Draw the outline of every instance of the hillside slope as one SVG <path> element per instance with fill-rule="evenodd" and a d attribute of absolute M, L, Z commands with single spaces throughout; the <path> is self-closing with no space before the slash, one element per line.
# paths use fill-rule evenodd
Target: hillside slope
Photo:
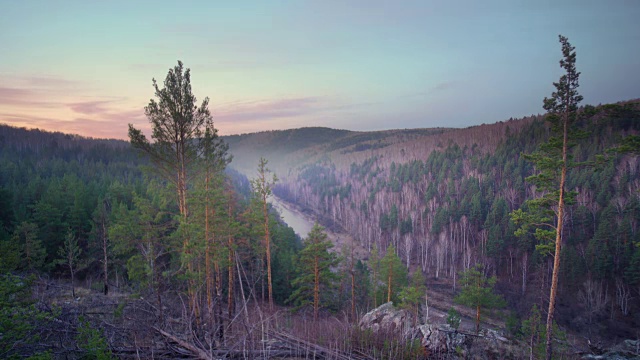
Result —
<path fill-rule="evenodd" d="M 280 180 L 273 192 L 280 197 L 318 215 L 330 218 L 369 251 L 375 247 L 383 251 L 392 243 L 409 269 L 421 269 L 431 282 L 446 283 L 454 290 L 458 272 L 478 263 L 485 264 L 487 271 L 498 276 L 500 289 L 520 316 L 526 316 L 532 304 L 542 305 L 548 295 L 550 260 L 536 252 L 534 238 L 516 238 L 509 213 L 520 207 L 526 199 L 536 196 L 535 189 L 524 180 L 536 170 L 520 154 L 533 152 L 550 134 L 541 115 L 462 129 L 430 129 L 371 132 L 335 132 L 327 142 L 323 135 L 332 133 L 330 129 L 289 130 L 285 133 L 290 143 L 281 140 L 286 136 L 277 132 L 244 135 L 230 142 L 235 165 L 251 178 L 258 157 L 265 156 Z M 633 329 L 640 328 L 640 319 L 631 315 L 640 310 L 630 303 L 631 298 L 640 294 L 640 248 L 633 245 L 640 241 L 637 229 L 640 218 L 640 169 L 637 156 L 610 154 L 608 162 L 598 168 L 573 169 L 569 176 L 569 188 L 579 192 L 576 203 L 570 207 L 565 233 L 558 322 L 562 325 L 587 334 L 593 332 L 594 326 L 607 327 L 611 336 L 633 337 Z M 634 111 L 613 114 L 608 107 L 599 107 L 581 123 L 590 136 L 574 148 L 573 157 L 579 161 L 589 161 L 619 142 L 623 137 L 640 132 L 640 118 L 636 106 Z M 305 134 L 305 138 L 297 137 L 297 131 Z M 606 319 L 617 319 L 615 325 Z"/>

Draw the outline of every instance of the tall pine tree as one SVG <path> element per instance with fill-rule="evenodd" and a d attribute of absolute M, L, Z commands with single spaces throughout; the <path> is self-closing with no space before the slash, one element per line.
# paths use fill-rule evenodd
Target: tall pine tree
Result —
<path fill-rule="evenodd" d="M 565 208 L 566 203 L 575 197 L 575 193 L 567 192 L 566 186 L 568 169 L 575 166 L 569 151 L 575 140 L 584 135 L 575 128 L 578 106 L 583 97 L 577 93 L 579 74 L 576 69 L 576 53 L 566 37 L 560 35 L 559 40 L 562 46 L 563 57 L 560 61 L 560 66 L 566 71 L 554 85 L 556 89 L 550 98 L 544 98 L 544 108 L 547 112 L 546 119 L 551 125 L 553 135 L 535 153 L 524 156 L 534 163 L 538 173 L 527 178 L 545 196 L 527 201 L 528 211 L 518 210 L 512 214 L 513 221 L 521 226 L 515 233 L 521 236 L 535 228 L 535 237 L 543 243 L 537 249 L 553 256 L 553 266 L 546 329 L 546 359 L 552 359 L 552 327 L 557 294 L 561 255 Z M 537 224 L 545 224 L 546 228 L 540 228 Z"/>

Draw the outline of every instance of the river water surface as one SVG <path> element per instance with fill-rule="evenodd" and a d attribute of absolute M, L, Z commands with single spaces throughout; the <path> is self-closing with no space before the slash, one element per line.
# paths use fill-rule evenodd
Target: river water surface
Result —
<path fill-rule="evenodd" d="M 273 206 L 280 214 L 284 222 L 288 224 L 303 240 L 307 237 L 314 225 L 315 219 L 299 210 L 296 205 L 285 201 L 275 196 L 271 196 L 270 202 Z M 334 245 L 333 252 L 341 252 L 350 251 L 351 244 L 354 244 L 354 256 L 358 259 L 363 259 L 367 258 L 366 250 L 356 243 L 351 235 L 345 232 L 335 232 L 325 228 L 325 232 Z"/>
<path fill-rule="evenodd" d="M 293 205 L 284 201 L 272 195 L 270 201 L 273 206 L 280 214 L 283 221 L 287 224 L 303 239 L 307 237 L 313 226 L 315 221 L 308 216 L 301 212 Z"/>

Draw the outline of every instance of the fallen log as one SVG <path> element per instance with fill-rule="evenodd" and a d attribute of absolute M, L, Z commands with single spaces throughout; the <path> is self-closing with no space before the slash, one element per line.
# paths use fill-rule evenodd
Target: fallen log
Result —
<path fill-rule="evenodd" d="M 209 353 L 204 350 L 199 348 L 194 345 L 187 342 L 161 329 L 154 327 L 154 331 L 155 330 L 162 335 L 186 349 L 193 353 L 197 358 L 207 360 L 213 360 Z"/>

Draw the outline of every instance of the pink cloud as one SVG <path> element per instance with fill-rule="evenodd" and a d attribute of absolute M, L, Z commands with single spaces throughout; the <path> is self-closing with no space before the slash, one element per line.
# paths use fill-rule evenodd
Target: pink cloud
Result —
<path fill-rule="evenodd" d="M 71 109 L 75 112 L 83 114 L 99 114 L 104 113 L 109 111 L 103 106 L 115 102 L 111 100 L 103 100 L 101 101 L 90 101 L 80 102 L 68 104 Z"/>
<path fill-rule="evenodd" d="M 270 119 L 297 117 L 319 112 L 325 110 L 327 107 L 319 97 L 302 97 L 295 98 L 261 101 L 251 101 L 231 103 L 213 110 L 214 120 L 218 122 L 244 122 L 248 121 L 252 122 Z"/>
<path fill-rule="evenodd" d="M 26 89 L 10 87 L 0 87 L 0 105 L 38 107 L 49 108 L 57 107 L 60 105 L 50 102 L 40 100 L 46 98 L 43 94 L 36 91 Z"/>
<path fill-rule="evenodd" d="M 22 77 L 21 79 L 26 82 L 30 85 L 36 86 L 51 87 L 59 88 L 60 87 L 68 87 L 77 86 L 81 85 L 78 82 L 71 80 L 54 77 L 44 76 L 33 76 L 29 77 Z"/>

